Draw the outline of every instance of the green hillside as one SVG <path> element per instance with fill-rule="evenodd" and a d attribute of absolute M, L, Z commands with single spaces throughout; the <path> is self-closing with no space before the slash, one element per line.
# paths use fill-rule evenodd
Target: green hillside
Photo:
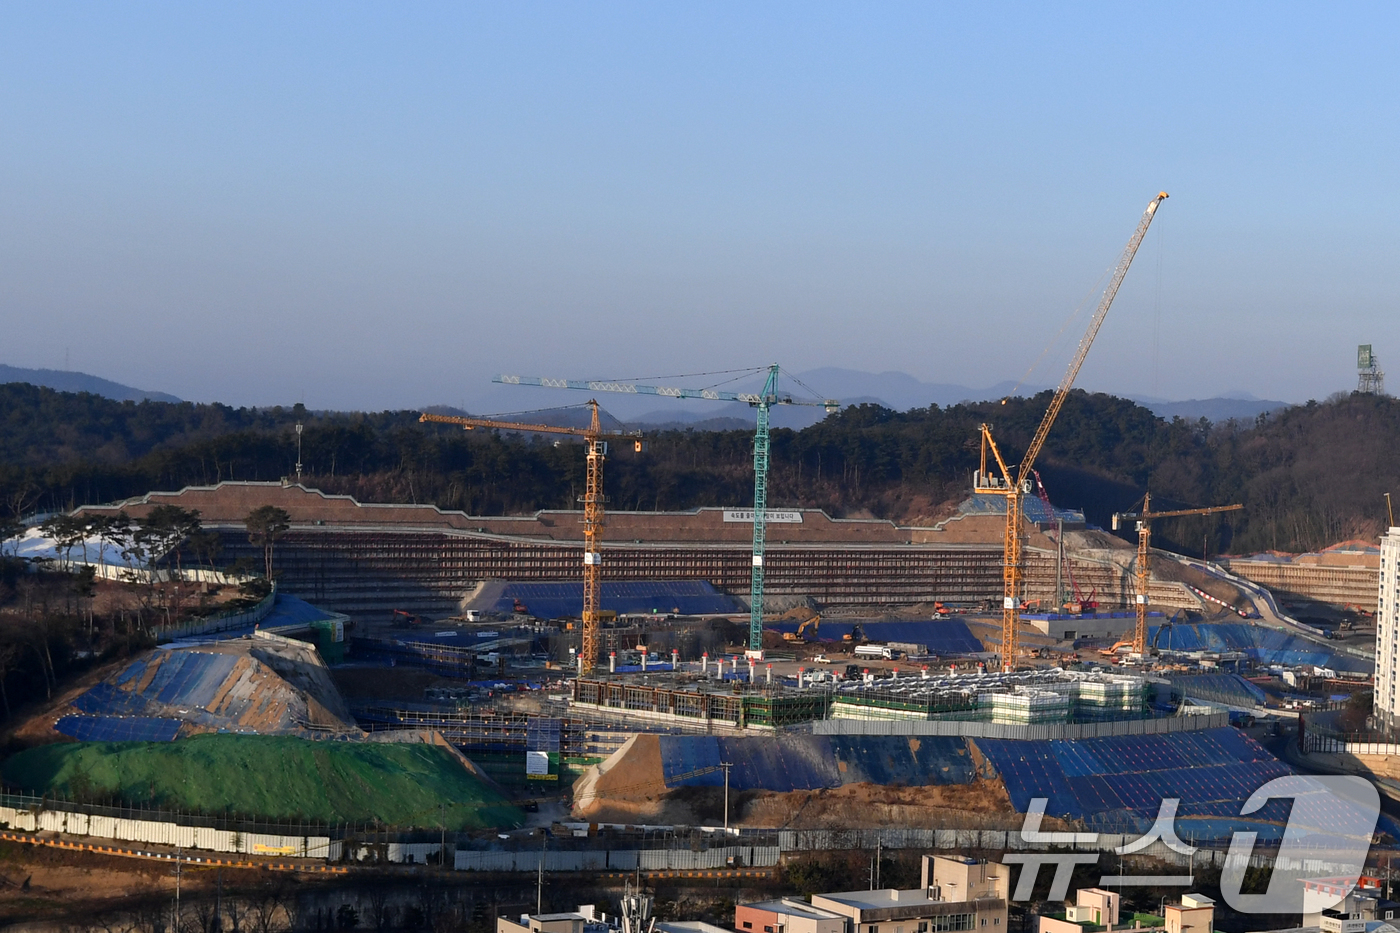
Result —
<path fill-rule="evenodd" d="M 438 828 L 445 802 L 448 829 L 508 828 L 522 822 L 522 814 L 493 787 L 466 771 L 447 749 L 420 744 L 322 742 L 275 736 L 202 735 L 167 743 L 65 743 L 34 748 L 10 757 L 0 768 L 6 786 L 73 799 L 118 798 L 132 804 L 269 819 L 302 819 L 326 822 L 377 822 L 398 827 Z"/>

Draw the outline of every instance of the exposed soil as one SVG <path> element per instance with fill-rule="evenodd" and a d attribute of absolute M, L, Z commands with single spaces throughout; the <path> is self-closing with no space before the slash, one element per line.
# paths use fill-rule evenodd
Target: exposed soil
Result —
<path fill-rule="evenodd" d="M 578 817 L 601 822 L 633 822 L 665 809 L 668 792 L 665 785 L 659 734 L 641 733 L 630 739 L 609 758 L 587 773 L 574 785 L 574 814 Z"/>
<path fill-rule="evenodd" d="M 796 829 L 846 828 L 872 828 L 901 825 L 917 827 L 945 826 L 972 827 L 980 821 L 967 819 L 968 815 L 1011 814 L 1013 809 L 1005 788 L 999 781 L 979 780 L 972 783 L 918 787 L 899 787 L 870 784 L 853 784 L 831 789 L 782 793 L 761 792 L 744 796 L 736 818 L 744 826 Z"/>

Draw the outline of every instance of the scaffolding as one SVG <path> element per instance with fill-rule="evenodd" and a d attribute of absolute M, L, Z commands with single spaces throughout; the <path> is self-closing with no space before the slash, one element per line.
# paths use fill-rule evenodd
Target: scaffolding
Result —
<path fill-rule="evenodd" d="M 1141 677 L 1048 670 L 1020 672 L 886 678 L 800 688 L 739 682 L 645 683 L 620 679 L 581 679 L 574 682 L 572 708 L 589 708 L 662 722 L 685 720 L 724 724 L 738 728 L 780 729 L 826 719 L 901 719 L 970 721 L 1004 723 L 1082 722 L 1146 717 L 1150 684 Z"/>
<path fill-rule="evenodd" d="M 649 684 L 617 680 L 580 679 L 574 682 L 573 706 L 619 711 L 661 721 L 672 719 L 698 721 L 708 724 L 719 723 L 738 728 L 779 729 L 827 718 L 830 706 L 830 694 L 822 690 L 746 685 L 735 682 L 723 689 L 702 684 L 675 685 Z"/>
<path fill-rule="evenodd" d="M 283 587 L 315 603 L 351 613 L 399 610 L 452 614 L 483 580 L 530 582 L 573 580 L 581 561 L 582 543 L 528 540 L 433 529 L 374 530 L 329 527 L 293 530 L 278 541 L 275 562 Z M 1001 592 L 1000 551 L 993 545 L 950 546 L 834 543 L 818 545 L 786 545 L 769 542 L 765 560 L 765 592 L 771 596 L 809 596 L 829 605 L 905 604 L 932 600 L 977 604 Z M 610 580 L 706 580 L 723 592 L 743 597 L 748 593 L 753 563 L 749 547 L 735 543 L 713 544 L 608 543 Z M 230 558 L 260 556 L 242 529 L 220 528 L 225 552 Z"/>

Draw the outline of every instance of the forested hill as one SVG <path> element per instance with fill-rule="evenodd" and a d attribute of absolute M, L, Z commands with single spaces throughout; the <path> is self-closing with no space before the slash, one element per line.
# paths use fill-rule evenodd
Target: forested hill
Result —
<path fill-rule="evenodd" d="M 430 502 L 483 515 L 575 506 L 584 474 L 580 445 L 418 424 L 416 412 L 312 414 L 302 408 L 236 409 L 220 405 L 114 402 L 103 397 L 0 384 L 0 511 L 13 514 L 119 499 L 148 491 L 228 480 L 274 480 L 294 472 L 296 421 L 304 422 L 303 459 L 306 484 L 372 501 Z M 1384 492 L 1400 490 L 1400 401 L 1354 394 L 1290 409 L 1246 424 L 1166 421 L 1126 399 L 1077 392 L 1067 401 L 1038 465 L 1055 504 L 1084 508 L 1091 522 L 1107 526 L 1111 512 L 1132 508 L 1147 487 L 1160 508 L 1243 502 L 1247 509 L 1230 517 L 1162 522 L 1156 539 L 1185 551 L 1308 550 L 1351 537 L 1374 537 L 1384 528 Z M 939 519 L 967 494 L 978 457 L 978 424 L 990 422 L 1007 458 L 1018 458 L 1046 408 L 1048 392 L 1031 398 L 894 412 L 874 405 L 852 406 L 803 431 L 774 431 L 770 502 L 776 507 L 821 507 L 837 515 L 872 515 L 906 521 Z M 607 465 L 607 492 L 612 509 L 670 509 L 751 503 L 751 434 L 746 431 L 669 431 L 654 436 L 644 454 L 618 444 Z"/>

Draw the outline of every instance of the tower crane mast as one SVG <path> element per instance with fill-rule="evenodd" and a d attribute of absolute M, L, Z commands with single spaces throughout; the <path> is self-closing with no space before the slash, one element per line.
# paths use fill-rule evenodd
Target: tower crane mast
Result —
<path fill-rule="evenodd" d="M 595 665 L 600 648 L 601 588 L 601 537 L 604 524 L 603 468 L 607 445 L 604 437 L 630 437 L 635 439 L 636 449 L 641 450 L 641 433 L 621 430 L 605 430 L 600 426 L 599 405 L 595 399 L 587 403 L 591 411 L 589 427 L 583 428 L 444 415 L 431 413 L 420 413 L 420 423 L 437 423 L 456 424 L 469 431 L 476 429 L 501 429 L 531 433 L 558 434 L 584 437 L 587 449 L 587 466 L 583 514 L 584 536 L 583 571 L 582 640 L 579 658 L 580 673 L 588 673 Z"/>
<path fill-rule="evenodd" d="M 1031 493 L 1031 472 L 1052 427 L 1072 388 L 1084 361 L 1161 203 L 1169 196 L 1161 191 L 1148 205 L 1117 263 L 1087 329 L 1020 462 L 1013 472 L 1006 464 L 992 437 L 990 425 L 981 424 L 982 446 L 981 468 L 975 479 L 975 492 L 1004 496 L 1006 504 L 1006 527 L 1004 537 L 1003 583 L 1002 668 L 1014 672 L 1019 652 L 1018 630 L 1021 604 L 1022 574 L 1023 496 Z M 991 449 L 1000 475 L 988 473 L 987 452 Z"/>
<path fill-rule="evenodd" d="M 769 458 L 769 411 L 772 405 L 789 405 L 823 407 L 829 414 L 840 408 L 836 400 L 810 401 L 798 399 L 778 391 L 779 364 L 772 364 L 767 369 L 766 381 L 760 393 L 740 393 L 710 389 L 695 389 L 598 380 L 594 381 L 499 375 L 492 379 L 496 383 L 677 398 L 744 402 L 757 409 L 756 429 L 754 439 L 754 511 L 750 606 L 749 657 L 762 657 L 762 624 L 766 546 L 766 505 Z"/>
<path fill-rule="evenodd" d="M 1148 588 L 1150 576 L 1149 562 L 1150 558 L 1151 520 L 1172 517 L 1204 515 L 1243 510 L 1242 504 L 1153 512 L 1150 506 L 1150 492 L 1143 497 L 1142 511 L 1138 513 L 1115 513 L 1112 517 L 1112 530 L 1119 530 L 1121 520 L 1135 519 L 1139 538 L 1139 545 L 1136 570 L 1136 622 L 1133 646 L 1133 653 L 1140 657 L 1145 656 L 1147 651 L 1147 614 L 1149 601 Z"/>

